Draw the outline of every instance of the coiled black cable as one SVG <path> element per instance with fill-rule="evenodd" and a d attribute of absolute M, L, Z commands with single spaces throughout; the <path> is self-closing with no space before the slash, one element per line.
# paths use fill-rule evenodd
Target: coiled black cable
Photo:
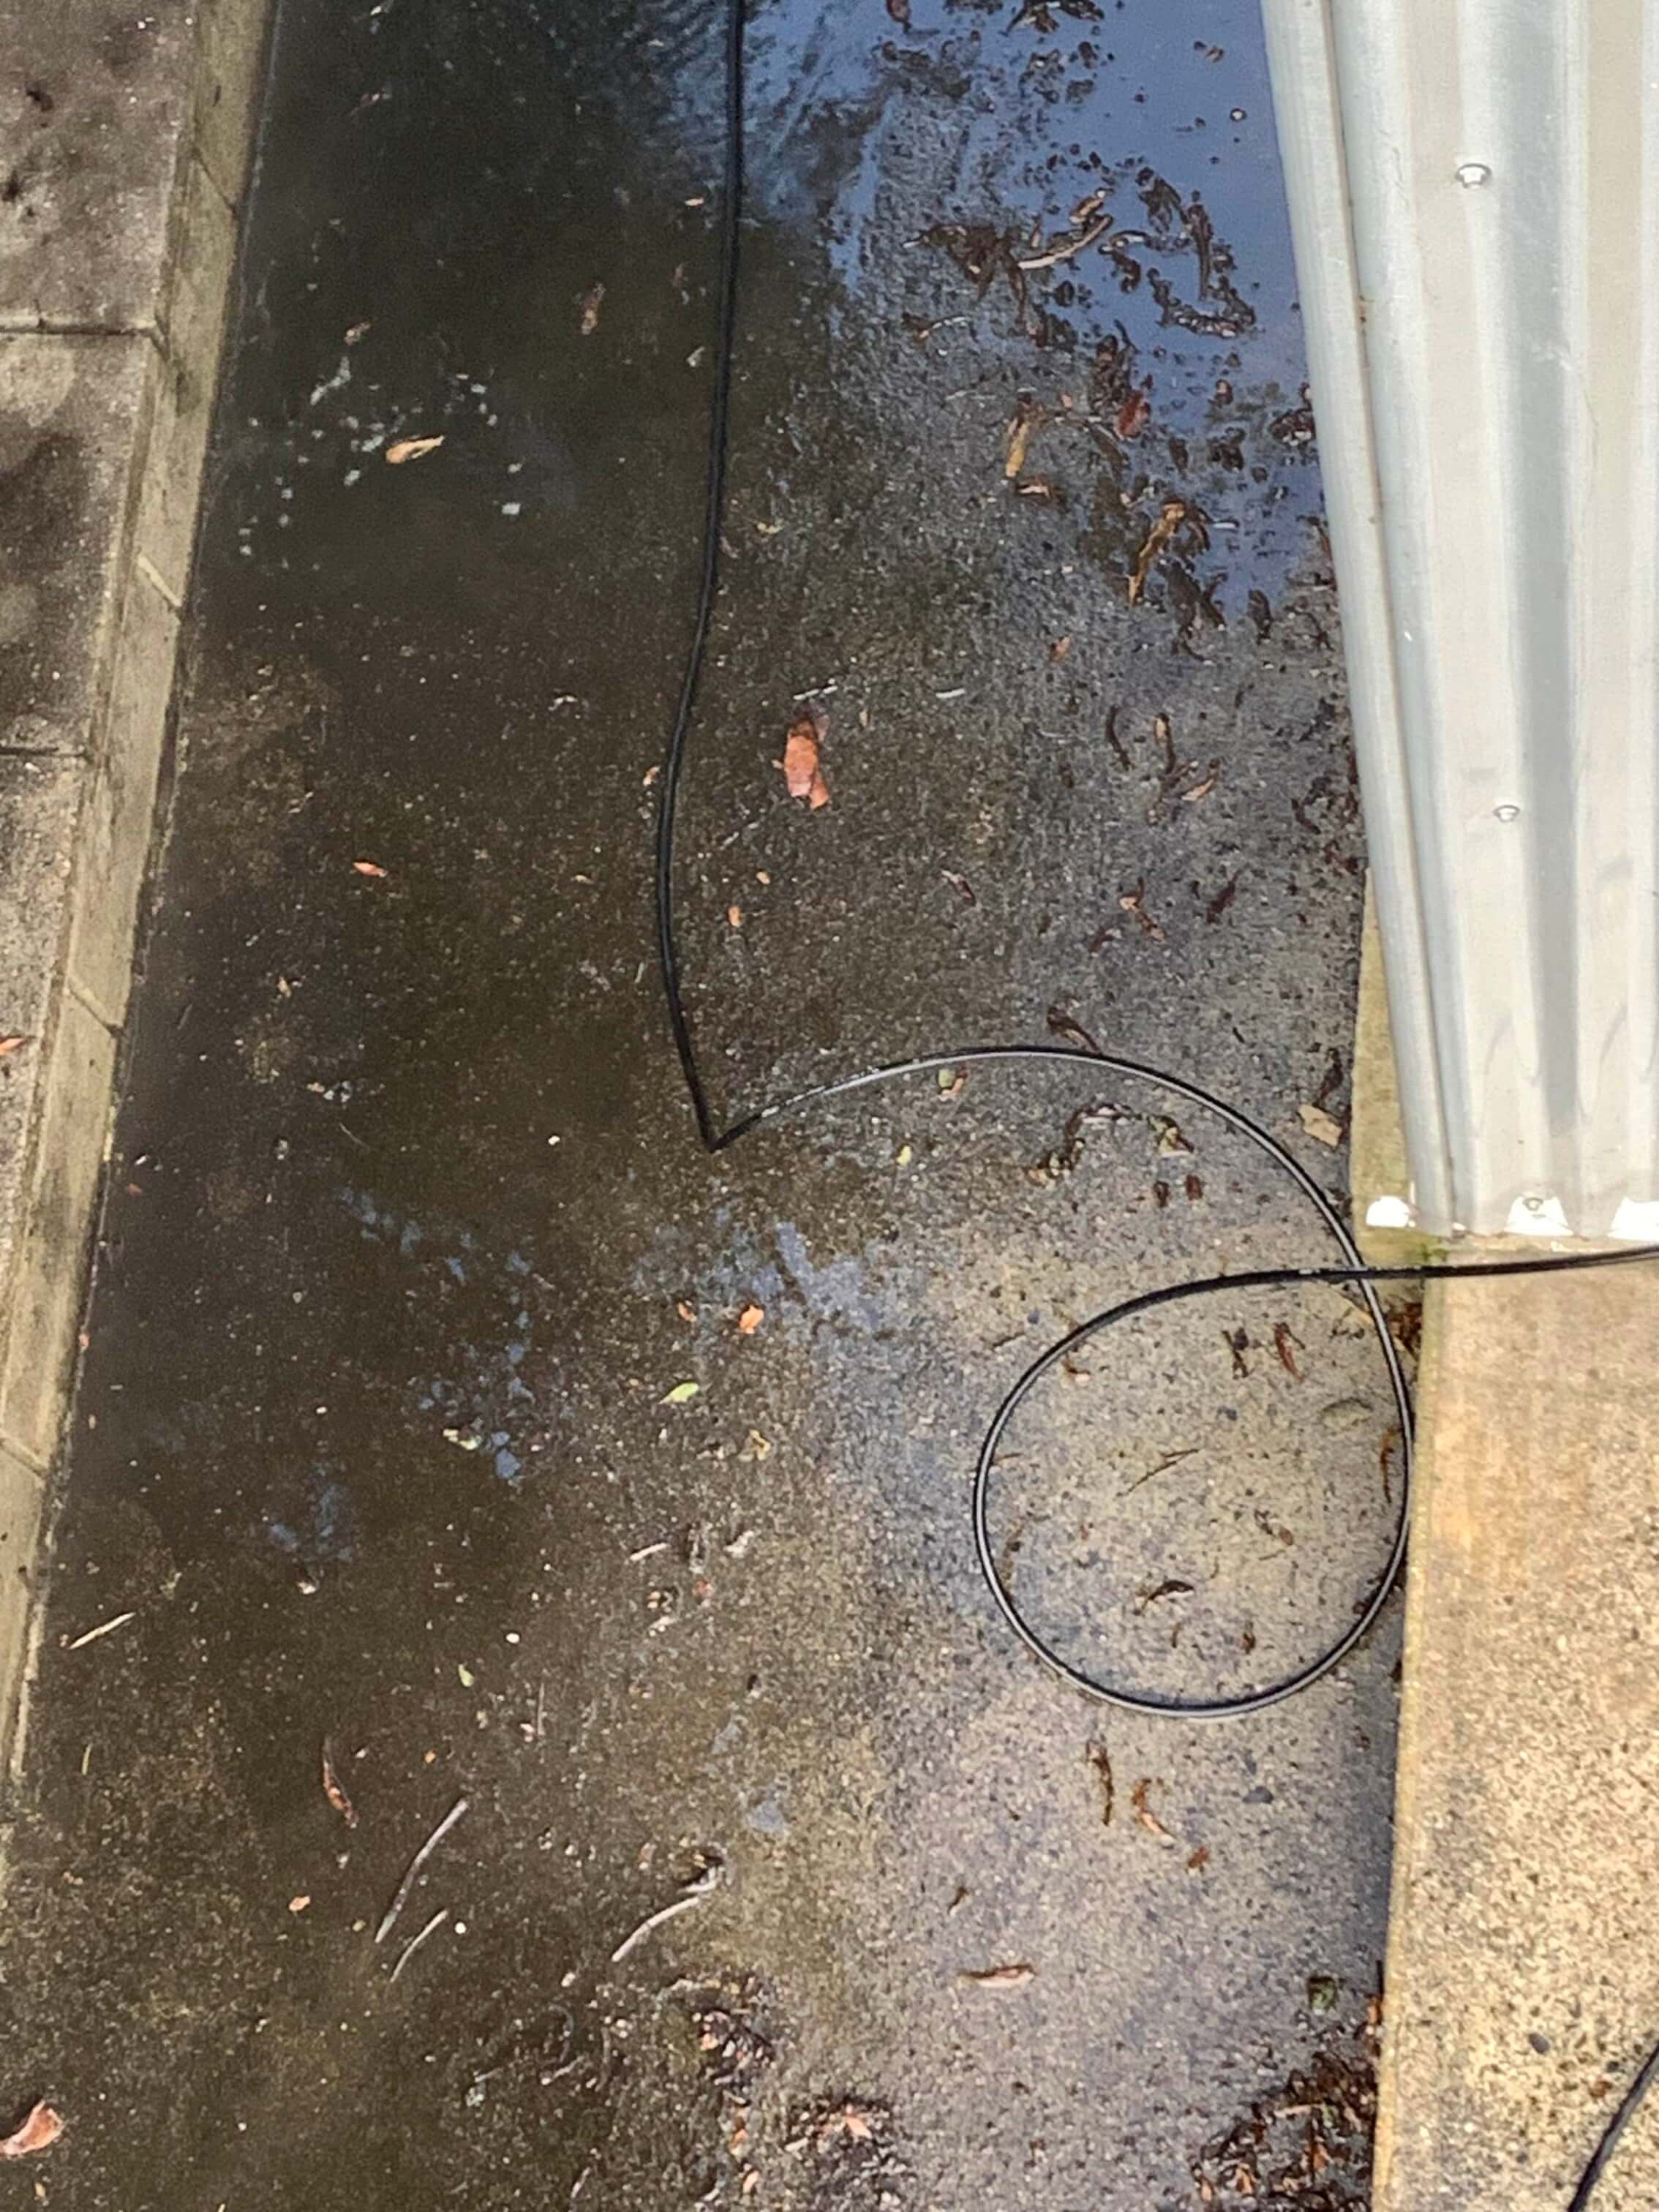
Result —
<path fill-rule="evenodd" d="M 1093 1699 L 1133 1712 L 1222 1720 L 1265 1711 L 1326 1677 L 1364 1638 L 1387 1601 L 1404 1559 L 1408 1535 L 1413 1460 L 1413 1412 L 1408 1382 L 1375 1288 L 1382 1282 L 1509 1277 L 1613 1267 L 1659 1257 L 1659 1246 L 1457 1265 L 1368 1267 L 1332 1200 L 1290 1151 L 1241 1110 L 1191 1080 L 1105 1051 L 1073 1024 L 1072 1043 L 1031 1042 L 973 1047 L 888 1063 L 783 1097 L 720 1127 L 704 1083 L 684 998 L 674 908 L 674 850 L 679 788 L 720 584 L 744 180 L 744 0 L 725 0 L 725 131 L 714 351 L 699 574 L 694 623 L 661 774 L 655 830 L 654 876 L 657 952 L 670 1027 L 702 1144 L 709 1154 L 721 1153 L 752 1131 L 818 1103 L 899 1078 L 983 1062 L 1073 1061 L 1164 1090 L 1214 1115 L 1257 1147 L 1304 1195 L 1344 1255 L 1339 1267 L 1257 1269 L 1167 1285 L 1102 1310 L 1049 1346 L 1012 1384 L 988 1425 L 977 1460 L 971 1504 L 975 1544 L 983 1577 L 1004 1620 L 1029 1650 L 1067 1684 Z M 994 1559 L 988 1526 L 990 1485 L 1003 1432 L 1035 1383 L 1069 1353 L 1104 1329 L 1165 1305 L 1214 1293 L 1315 1284 L 1354 1286 L 1366 1306 L 1387 1370 L 1402 1435 L 1401 1511 L 1386 1565 L 1352 1624 L 1316 1659 L 1261 1689 L 1210 1699 L 1164 1698 L 1098 1680 L 1061 1657 L 1018 1609 Z M 1659 2072 L 1659 2045 L 1653 2050 L 1613 2116 L 1567 2209 L 1583 2212 L 1625 2130 Z"/>

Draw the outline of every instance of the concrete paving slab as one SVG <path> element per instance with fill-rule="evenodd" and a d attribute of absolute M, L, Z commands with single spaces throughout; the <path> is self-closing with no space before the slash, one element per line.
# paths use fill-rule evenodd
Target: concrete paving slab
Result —
<path fill-rule="evenodd" d="M 0 216 L 0 328 L 130 331 L 154 329 L 161 319 L 170 264 L 169 242 L 176 174 L 188 143 L 192 106 L 197 13 L 195 0 L 157 0 L 140 9 L 116 0 L 57 0 L 57 4 L 9 8 L 0 23 L 0 143 L 9 167 Z"/>
<path fill-rule="evenodd" d="M 160 359 L 151 340 L 33 335 L 0 337 L 0 749 L 86 755 L 103 702 L 126 575 L 131 509 Z"/>
<path fill-rule="evenodd" d="M 1423 1453 L 1411 1554 L 1376 2212 L 1562 2212 L 1618 2099 L 1659 2035 L 1659 1709 L 1652 1638 L 1659 1611 L 1659 1399 L 1653 1360 L 1659 1334 L 1659 1267 L 1430 1289 L 1421 1402 Z M 1659 2110 L 1641 2112 L 1595 2198 L 1595 2212 L 1638 2212 L 1653 2203 L 1659 2162 Z"/>

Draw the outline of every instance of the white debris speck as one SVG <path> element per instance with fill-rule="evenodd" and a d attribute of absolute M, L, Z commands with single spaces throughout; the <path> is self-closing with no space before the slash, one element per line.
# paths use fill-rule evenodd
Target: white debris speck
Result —
<path fill-rule="evenodd" d="M 337 371 L 334 376 L 313 389 L 310 398 L 310 405 L 314 407 L 332 392 L 343 389 L 351 380 L 351 364 L 348 356 L 343 353 Z"/>

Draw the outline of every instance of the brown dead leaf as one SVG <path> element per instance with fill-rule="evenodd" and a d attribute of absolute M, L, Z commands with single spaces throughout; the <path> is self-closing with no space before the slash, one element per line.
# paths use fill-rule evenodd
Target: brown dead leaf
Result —
<path fill-rule="evenodd" d="M 1188 510 L 1185 501 L 1172 499 L 1164 502 L 1158 520 L 1152 526 L 1139 550 L 1127 580 L 1127 596 L 1130 605 L 1139 603 L 1154 562 L 1187 519 Z"/>
<path fill-rule="evenodd" d="M 697 1314 L 695 1306 L 689 1301 L 682 1299 L 676 1302 L 676 1310 L 679 1317 L 688 1324 L 695 1324 L 697 1319 Z"/>
<path fill-rule="evenodd" d="M 787 792 L 792 798 L 806 799 L 813 811 L 829 804 L 830 796 L 821 763 L 821 745 L 828 728 L 828 714 L 815 703 L 809 703 L 788 729 L 782 765 Z"/>
<path fill-rule="evenodd" d="M 891 20 L 902 28 L 908 30 L 911 28 L 910 0 L 886 0 L 887 11 Z"/>
<path fill-rule="evenodd" d="M 750 1336 L 759 1329 L 764 1320 L 764 1309 L 757 1304 L 750 1303 L 743 1308 L 738 1317 L 737 1327 L 739 1334 Z"/>
<path fill-rule="evenodd" d="M 445 434 L 441 434 L 395 441 L 386 450 L 386 459 L 389 465 L 398 465 L 422 458 L 445 443 Z"/>
<path fill-rule="evenodd" d="M 957 1978 L 961 1981 L 979 1986 L 1000 1988 L 1019 1986 L 1033 1978 L 1036 1970 L 1029 1962 L 1019 1961 L 999 1965 L 979 1970 L 960 1970 Z"/>
<path fill-rule="evenodd" d="M 312 1900 L 309 1894 L 301 1893 L 289 1899 L 289 1909 L 291 1914 L 298 1915 L 307 1909 Z"/>
<path fill-rule="evenodd" d="M 349 1828 L 355 1828 L 358 1821 L 358 1814 L 348 1794 L 340 1782 L 332 1762 L 326 1740 L 321 1750 L 321 1779 L 323 1790 L 328 1802 L 341 1817 Z"/>
<path fill-rule="evenodd" d="M 354 871 L 365 877 L 378 878 L 385 878 L 388 872 L 385 867 L 370 860 L 360 859 L 352 863 Z"/>
<path fill-rule="evenodd" d="M 33 1041 L 30 1036 L 20 1034 L 9 1034 L 0 1038 L 0 1056 L 7 1055 L 16 1051 Z"/>
<path fill-rule="evenodd" d="M 1273 1334 L 1274 1347 L 1280 1364 L 1292 1378 L 1299 1381 L 1303 1377 L 1295 1357 L 1295 1348 L 1305 1349 L 1293 1334 L 1286 1322 L 1279 1321 L 1274 1324 Z"/>
<path fill-rule="evenodd" d="M 1051 660 L 1057 662 L 1065 659 L 1071 648 L 1072 636 L 1067 633 L 1050 641 L 1049 653 Z"/>
<path fill-rule="evenodd" d="M 1186 1868 L 1188 1872 L 1200 1872 L 1210 1862 L 1211 1853 L 1208 1845 L 1200 1845 L 1190 1853 L 1186 1862 Z"/>
<path fill-rule="evenodd" d="M 591 336 L 598 328 L 606 287 L 601 283 L 597 283 L 581 297 L 580 333 L 584 337 Z"/>
<path fill-rule="evenodd" d="M 1146 425 L 1152 412 L 1150 402 L 1143 392 L 1133 392 L 1123 403 L 1115 419 L 1115 426 L 1119 435 L 1127 440 L 1135 437 Z"/>
<path fill-rule="evenodd" d="M 726 910 L 726 917 L 729 926 L 735 929 L 740 929 L 744 925 L 744 917 L 743 908 L 733 902 Z"/>
<path fill-rule="evenodd" d="M 1304 1103 L 1298 1109 L 1299 1118 L 1306 1133 L 1317 1141 L 1332 1148 L 1339 1148 L 1342 1143 L 1343 1134 L 1342 1126 L 1322 1108 Z"/>
<path fill-rule="evenodd" d="M 43 2101 L 36 2103 L 15 2130 L 0 2142 L 0 2158 L 16 2159 L 42 2152 L 58 2141 L 64 2130 L 64 2123 L 58 2112 L 50 2105 Z"/>
<path fill-rule="evenodd" d="M 1103 1743 L 1093 1741 L 1086 1747 L 1086 1756 L 1099 1781 L 1103 1802 L 1102 1826 L 1109 1826 L 1112 1820 L 1115 1803 L 1115 1781 L 1109 1750 Z"/>
<path fill-rule="evenodd" d="M 1174 1842 L 1171 1832 L 1151 1809 L 1148 1801 L 1150 1790 L 1152 1785 L 1151 1778 L 1144 1778 L 1136 1783 L 1131 1793 L 1131 1801 L 1139 1824 L 1149 1833 L 1164 1842 Z"/>
<path fill-rule="evenodd" d="M 1164 942 L 1164 933 L 1159 923 L 1144 907 L 1146 886 L 1144 878 L 1129 890 L 1120 895 L 1118 902 L 1121 908 L 1132 915 L 1139 927 L 1146 936 L 1158 942 Z"/>

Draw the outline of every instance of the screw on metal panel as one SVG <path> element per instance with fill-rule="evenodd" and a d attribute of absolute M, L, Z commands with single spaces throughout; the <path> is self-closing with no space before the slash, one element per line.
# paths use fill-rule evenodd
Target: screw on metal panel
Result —
<path fill-rule="evenodd" d="M 1511 822 L 1518 818 L 1521 810 L 1518 805 L 1506 802 L 1497 805 L 1492 811 L 1497 819 L 1505 823 Z"/>
<path fill-rule="evenodd" d="M 1491 181 L 1492 172 L 1489 166 L 1477 161 L 1465 161 L 1458 165 L 1455 172 L 1456 180 L 1466 188 L 1477 188 Z"/>

